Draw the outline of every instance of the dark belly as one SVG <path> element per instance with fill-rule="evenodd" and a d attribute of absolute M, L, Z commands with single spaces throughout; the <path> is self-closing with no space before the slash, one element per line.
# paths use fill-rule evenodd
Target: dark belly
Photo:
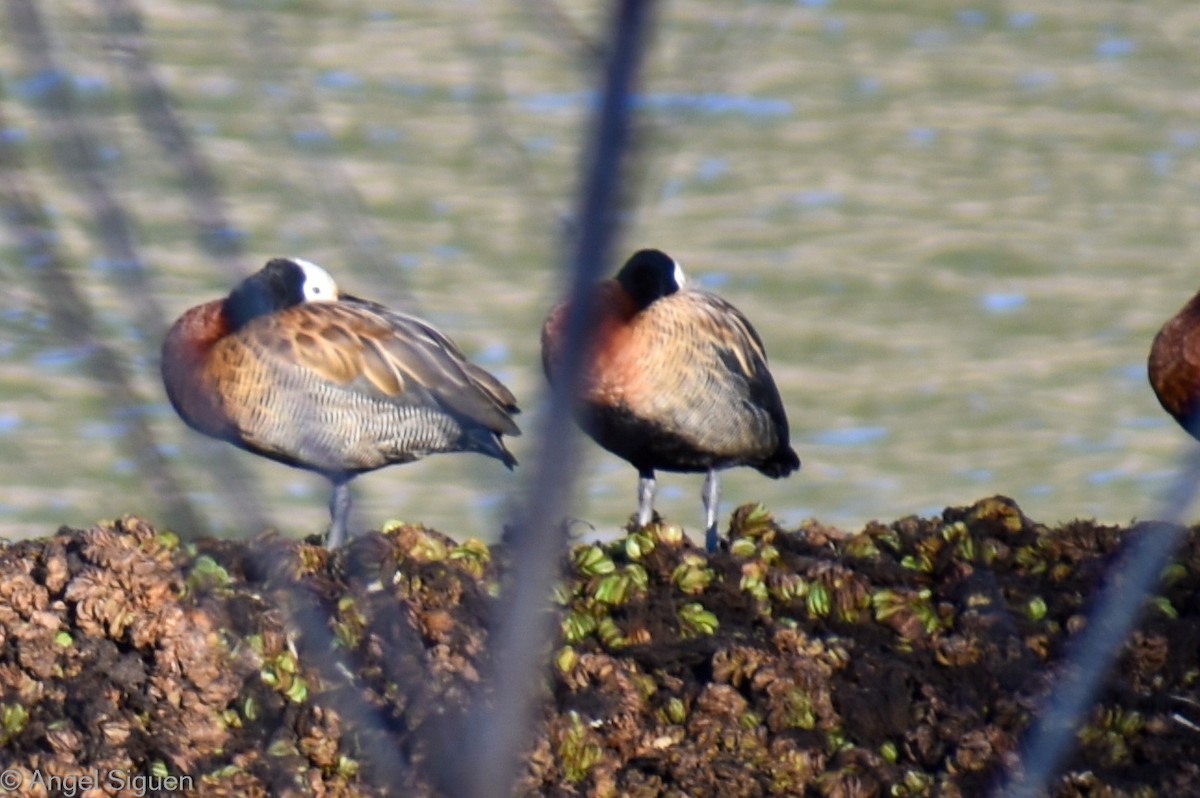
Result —
<path fill-rule="evenodd" d="M 721 468 L 739 465 L 755 466 L 766 457 L 770 450 L 731 451 L 728 446 L 718 450 L 701 444 L 697 436 L 682 434 L 655 420 L 649 420 L 635 416 L 627 408 L 591 405 L 580 412 L 579 422 L 582 428 L 601 446 L 641 470 L 648 469 L 681 472 L 702 472 L 712 468 Z"/>

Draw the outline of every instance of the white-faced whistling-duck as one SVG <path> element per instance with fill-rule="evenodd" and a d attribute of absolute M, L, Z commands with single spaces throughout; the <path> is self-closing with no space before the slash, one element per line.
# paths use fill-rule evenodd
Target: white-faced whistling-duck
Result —
<path fill-rule="evenodd" d="M 276 258 L 238 285 L 228 296 L 190 309 L 177 320 L 164 340 L 161 368 L 167 395 L 181 418 L 195 430 L 282 463 L 320 473 L 332 482 L 331 521 L 326 545 L 333 549 L 345 542 L 350 504 L 349 482 L 355 475 L 393 464 L 410 462 L 433 453 L 467 451 L 489 455 L 511 468 L 517 463 L 500 436 L 520 434 L 512 416 L 518 412 L 514 396 L 497 378 L 468 361 L 453 342 L 425 321 L 340 292 L 331 275 L 315 264 L 297 258 Z"/>
<path fill-rule="evenodd" d="M 639 472 L 638 525 L 645 526 L 652 521 L 656 471 L 708 472 L 703 491 L 707 549 L 716 549 L 720 469 L 747 465 L 772 478 L 784 477 L 800 467 L 800 460 L 789 444 L 788 422 L 780 396 L 770 372 L 761 339 L 744 315 L 724 299 L 707 292 L 684 288 L 685 279 L 679 264 L 661 251 L 649 249 L 635 252 L 613 280 L 599 285 L 599 308 L 592 362 L 587 370 L 578 413 L 579 425 L 602 447 L 631 463 Z M 553 381 L 561 355 L 567 307 L 560 305 L 552 311 L 542 331 L 542 359 L 547 378 Z"/>

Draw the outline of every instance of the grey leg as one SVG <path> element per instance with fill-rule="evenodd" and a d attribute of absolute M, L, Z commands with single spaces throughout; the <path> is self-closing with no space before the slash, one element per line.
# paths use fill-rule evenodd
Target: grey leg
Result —
<path fill-rule="evenodd" d="M 331 521 L 326 540 L 326 548 L 333 551 L 345 544 L 347 537 L 347 527 L 351 503 L 351 497 L 348 479 L 333 482 L 333 493 L 329 505 L 331 517 Z"/>
<path fill-rule="evenodd" d="M 653 517 L 653 504 L 656 491 L 656 483 L 653 470 L 639 471 L 639 484 L 638 488 L 639 500 L 637 522 L 639 527 L 645 527 L 650 523 Z"/>
<path fill-rule="evenodd" d="M 709 552 L 716 551 L 718 542 L 717 519 L 720 495 L 719 475 L 715 469 L 710 469 L 707 474 L 702 495 L 705 513 L 706 547 Z"/>

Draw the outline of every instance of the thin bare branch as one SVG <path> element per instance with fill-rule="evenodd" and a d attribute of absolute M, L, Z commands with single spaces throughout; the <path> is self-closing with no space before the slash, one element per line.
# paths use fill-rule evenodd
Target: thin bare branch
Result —
<path fill-rule="evenodd" d="M 42 200 L 35 192 L 26 176 L 22 160 L 16 146 L 0 137 L 0 210 L 22 252 L 27 272 L 46 302 L 52 325 L 57 334 L 83 354 L 86 371 L 103 389 L 112 416 L 122 431 L 120 441 L 162 506 L 166 521 L 181 534 L 196 534 L 207 527 L 179 484 L 169 463 L 164 459 L 144 414 L 138 411 L 146 404 L 134 389 L 132 377 L 120 356 L 101 342 L 91 308 L 71 277 L 73 269 L 57 244 L 57 237 Z M 6 127 L 0 107 L 0 129 Z"/>
<path fill-rule="evenodd" d="M 579 205 L 579 229 L 566 258 L 564 273 L 570 275 L 569 299 L 572 309 L 568 317 L 562 379 L 556 382 L 540 431 L 525 515 L 515 526 L 513 564 L 503 592 L 505 612 L 491 636 L 492 670 L 472 712 L 472 735 L 462 735 L 472 749 L 454 760 L 472 762 L 472 767 L 441 776 L 450 793 L 481 798 L 510 796 L 517 771 L 517 756 L 530 739 L 545 668 L 545 649 L 551 637 L 551 617 L 545 610 L 565 543 L 560 520 L 565 514 L 577 466 L 578 436 L 574 430 L 571 409 L 579 389 L 588 352 L 595 309 L 589 300 L 590 289 L 608 269 L 617 229 L 616 205 L 622 164 L 629 136 L 631 104 L 654 4 L 645 0 L 623 0 L 615 4 L 601 96 L 585 155 Z"/>

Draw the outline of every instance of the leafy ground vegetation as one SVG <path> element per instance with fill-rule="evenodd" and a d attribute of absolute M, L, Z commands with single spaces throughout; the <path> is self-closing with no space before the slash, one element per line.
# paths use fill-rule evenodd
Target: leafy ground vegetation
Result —
<path fill-rule="evenodd" d="M 561 633 L 547 654 L 544 701 L 520 782 L 520 794 L 550 796 L 979 796 L 1014 759 L 1021 733 L 1042 706 L 1070 639 L 1085 626 L 1088 604 L 1131 538 L 1148 530 L 1077 521 L 1053 528 L 1035 523 L 1006 498 L 995 497 L 930 518 L 909 517 L 849 534 L 811 522 L 795 530 L 782 530 L 762 507 L 743 506 L 731 518 L 728 550 L 709 555 L 689 544 L 678 527 L 663 522 L 610 543 L 577 546 L 570 552 L 553 602 Z M 0 548 L 0 751 L 8 768 L 63 777 L 106 771 L 192 778 L 192 794 L 219 796 L 437 796 L 456 748 L 446 743 L 447 721 L 462 712 L 488 666 L 487 624 L 500 610 L 508 547 L 455 540 L 418 526 L 398 525 L 359 538 L 337 553 L 271 535 L 248 542 L 205 540 L 187 545 L 137 518 L 70 530 Z M 1079 746 L 1053 790 L 1053 796 L 1200 796 L 1200 531 L 1191 529 L 1078 735 Z"/>

